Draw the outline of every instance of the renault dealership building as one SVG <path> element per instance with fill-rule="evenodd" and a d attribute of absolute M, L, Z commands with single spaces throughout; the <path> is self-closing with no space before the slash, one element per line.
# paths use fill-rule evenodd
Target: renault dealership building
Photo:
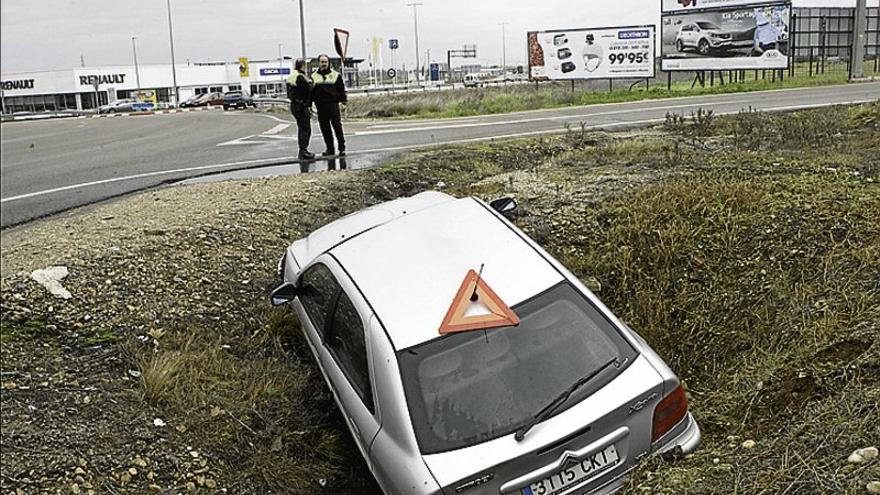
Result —
<path fill-rule="evenodd" d="M 174 75 L 170 65 L 141 65 L 131 66 L 82 67 L 73 69 L 2 74 L 2 108 L 4 113 L 73 110 L 88 110 L 119 99 L 132 98 L 137 94 L 153 94 L 158 104 L 173 102 Z M 196 63 L 176 66 L 176 79 L 180 102 L 196 94 L 246 89 L 251 95 L 284 94 L 284 81 L 290 74 L 294 60 L 242 60 L 234 62 L 218 62 Z M 358 61 L 346 58 L 346 85 L 353 86 Z M 340 59 L 330 59 L 338 70 Z"/>

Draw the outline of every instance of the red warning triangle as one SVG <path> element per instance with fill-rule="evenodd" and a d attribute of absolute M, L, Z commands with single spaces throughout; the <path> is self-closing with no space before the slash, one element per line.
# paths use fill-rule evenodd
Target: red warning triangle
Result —
<path fill-rule="evenodd" d="M 466 275 L 447 312 L 438 333 L 444 334 L 514 325 L 518 325 L 520 321 L 517 315 L 510 309 L 472 268 Z M 472 304 L 482 304 L 490 313 L 467 316 L 465 314 Z M 472 302 L 471 297 L 476 292 L 477 300 Z"/>

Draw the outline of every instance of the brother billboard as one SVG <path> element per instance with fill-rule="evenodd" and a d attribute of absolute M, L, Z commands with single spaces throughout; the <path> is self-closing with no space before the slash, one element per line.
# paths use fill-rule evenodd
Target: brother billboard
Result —
<path fill-rule="evenodd" d="M 789 31 L 791 7 L 790 2 L 774 2 L 747 0 L 663 0 L 661 19 L 661 43 L 662 71 L 686 70 L 781 69 L 787 68 L 789 63 Z"/>
<path fill-rule="evenodd" d="M 628 78 L 654 78 L 655 26 L 634 26 L 628 27 L 538 31 L 528 33 L 529 67 L 529 79 L 534 81 L 549 80 Z"/>

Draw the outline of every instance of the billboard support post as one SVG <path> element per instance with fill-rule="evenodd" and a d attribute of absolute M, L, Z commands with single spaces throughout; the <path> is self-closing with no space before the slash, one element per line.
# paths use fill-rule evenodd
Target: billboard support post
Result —
<path fill-rule="evenodd" d="M 850 80 L 857 79 L 864 77 L 864 60 L 866 40 L 867 22 L 867 9 L 866 0 L 856 0 L 856 7 L 854 15 L 853 30 L 853 46 L 851 52 L 850 69 Z"/>

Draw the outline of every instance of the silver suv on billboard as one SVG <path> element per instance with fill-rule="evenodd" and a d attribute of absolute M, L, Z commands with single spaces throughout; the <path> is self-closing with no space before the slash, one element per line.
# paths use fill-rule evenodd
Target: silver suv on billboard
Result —
<path fill-rule="evenodd" d="M 687 23 L 680 26 L 675 40 L 676 51 L 683 52 L 687 49 L 694 49 L 703 55 L 708 55 L 711 50 L 721 50 L 735 48 L 750 48 L 753 44 L 753 30 L 749 33 L 742 33 L 726 30 L 708 21 L 699 21 L 691 23 Z"/>

